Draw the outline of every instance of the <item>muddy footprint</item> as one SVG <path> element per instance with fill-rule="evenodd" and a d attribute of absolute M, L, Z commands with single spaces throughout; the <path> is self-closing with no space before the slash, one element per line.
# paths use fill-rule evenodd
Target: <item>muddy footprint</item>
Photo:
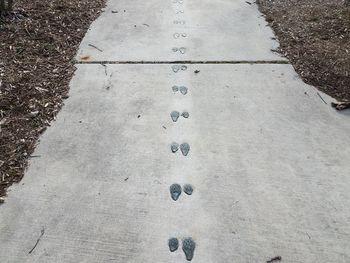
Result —
<path fill-rule="evenodd" d="M 177 238 L 170 238 L 168 241 L 169 250 L 172 252 L 173 252 L 177 250 L 179 246 L 179 242 Z"/>
<path fill-rule="evenodd" d="M 171 198 L 175 201 L 177 201 L 179 197 L 181 194 L 182 190 L 180 185 L 178 184 L 172 184 L 170 187 L 170 192 Z"/>
<path fill-rule="evenodd" d="M 172 89 L 174 93 L 179 91 L 179 87 L 177 86 L 173 86 Z"/>
<path fill-rule="evenodd" d="M 184 112 L 180 115 L 185 118 L 189 118 L 189 113 L 185 111 L 186 112 Z"/>
<path fill-rule="evenodd" d="M 183 187 L 184 194 L 185 193 L 188 195 L 192 195 L 193 191 L 193 189 L 192 185 L 188 184 L 185 184 Z"/>
<path fill-rule="evenodd" d="M 183 143 L 180 145 L 180 149 L 183 155 L 186 156 L 187 156 L 190 150 L 190 147 L 188 143 Z"/>
<path fill-rule="evenodd" d="M 177 122 L 178 119 L 180 115 L 181 114 L 177 111 L 172 111 L 170 115 L 172 120 L 174 121 L 172 122 Z"/>
<path fill-rule="evenodd" d="M 183 240 L 182 244 L 182 248 L 185 254 L 187 261 L 191 261 L 193 259 L 194 253 L 194 252 L 196 245 L 193 239 L 191 238 L 187 238 Z"/>
<path fill-rule="evenodd" d="M 181 94 L 186 95 L 188 91 L 187 87 L 183 86 L 180 86 L 179 89 L 181 93 Z"/>
<path fill-rule="evenodd" d="M 177 152 L 179 148 L 179 144 L 175 142 L 174 141 L 171 145 L 171 150 L 174 154 L 175 153 Z"/>

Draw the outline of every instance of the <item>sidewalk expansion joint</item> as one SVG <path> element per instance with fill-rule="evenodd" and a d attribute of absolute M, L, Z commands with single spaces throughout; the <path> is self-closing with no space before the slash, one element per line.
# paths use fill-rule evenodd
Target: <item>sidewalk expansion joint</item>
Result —
<path fill-rule="evenodd" d="M 247 60 L 219 61 L 198 61 L 186 60 L 183 60 L 179 61 L 75 61 L 75 64 L 290 64 L 289 61 L 285 60 L 251 60 L 253 61 Z"/>

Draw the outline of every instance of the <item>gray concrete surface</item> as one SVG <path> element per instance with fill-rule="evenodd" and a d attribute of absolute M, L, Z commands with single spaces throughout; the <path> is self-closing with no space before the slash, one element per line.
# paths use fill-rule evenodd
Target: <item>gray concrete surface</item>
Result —
<path fill-rule="evenodd" d="M 167 242 L 170 237 L 184 238 L 191 237 L 197 244 L 193 262 L 210 263 L 245 262 L 264 262 L 278 255 L 282 257 L 282 262 L 303 263 L 350 262 L 350 194 L 349 190 L 350 178 L 350 131 L 349 112 L 336 112 L 330 106 L 330 98 L 302 82 L 289 64 L 187 64 L 187 69 L 174 72 L 174 64 L 81 64 L 71 83 L 70 96 L 58 118 L 42 137 L 31 161 L 29 169 L 21 183 L 11 187 L 5 203 L 0 206 L 0 262 L 13 263 L 46 262 L 133 262 L 138 263 L 187 262 L 181 248 L 170 254 Z M 82 44 L 78 55 L 89 54 L 92 61 L 108 60 L 112 62 L 149 60 L 154 61 L 180 60 L 181 54 L 174 55 L 168 50 L 177 40 L 165 39 L 165 35 L 173 36 L 173 28 L 165 26 L 174 20 L 169 10 L 176 11 L 176 4 L 168 1 L 109 1 L 106 11 L 94 24 Z M 259 16 L 254 5 L 250 6 L 243 1 L 186 1 L 186 31 L 191 33 L 184 43 L 196 48 L 183 57 L 189 60 L 282 60 L 269 51 L 276 44 L 270 39 L 271 33 Z M 194 185 L 194 193 L 190 196 L 184 194 L 175 202 L 170 198 L 169 187 L 174 183 Z M 191 150 L 186 158 L 179 151 L 174 154 L 170 149 L 171 142 L 189 143 Z M 189 119 L 180 118 L 174 123 L 170 116 L 171 111 L 189 112 Z M 188 93 L 184 95 L 172 91 L 172 85 L 188 86 Z M 154 30 L 156 23 L 158 28 L 153 35 L 147 35 L 144 30 Z M 86 45 L 90 43 L 105 50 L 101 52 Z M 127 12 L 113 14 L 107 11 L 123 9 Z M 134 21 L 138 23 L 135 31 L 128 30 Z"/>
<path fill-rule="evenodd" d="M 289 65 L 189 65 L 186 71 L 174 73 L 169 65 L 107 65 L 107 76 L 102 65 L 80 65 L 71 85 L 71 95 L 55 123 L 44 135 L 32 161 L 28 172 L 20 185 L 12 187 L 5 204 L 0 207 L 0 262 L 185 262 L 182 250 L 172 253 L 168 252 L 167 239 L 172 236 L 180 238 L 191 236 L 197 241 L 197 248 L 192 262 L 264 262 L 275 255 L 281 255 L 284 262 L 349 262 L 350 230 L 349 226 L 350 182 L 349 121 L 349 113 L 339 114 L 322 102 L 314 89 L 302 83 Z M 177 202 L 171 201 L 168 189 L 172 183 L 191 184 L 196 188 L 192 196 L 182 194 Z M 171 153 L 169 146 L 172 141 L 180 142 L 187 141 L 192 146 L 188 157 Z M 188 110 L 191 117 L 174 123 L 168 114 L 173 110 Z M 172 93 L 172 85 L 186 83 L 190 91 L 186 96 Z M 33 253 L 27 254 L 35 243 L 43 227 L 46 231 Z M 322 95 L 328 103 L 329 97 Z"/>
<path fill-rule="evenodd" d="M 110 0 L 104 12 L 99 19 L 95 21 L 82 43 L 77 57 L 78 61 L 83 57 L 88 56 L 90 61 L 160 61 L 191 60 L 195 61 L 208 60 L 222 60 L 226 61 L 237 60 L 284 60 L 270 51 L 275 48 L 279 45 L 273 39 L 273 33 L 257 9 L 256 5 L 249 5 L 243 0 L 239 1 L 221 0 L 217 1 L 205 0 L 169 0 L 165 1 L 153 0 L 131 0 Z M 175 47 L 185 47 L 187 51 L 183 54 L 171 51 Z M 173 38 L 176 33 L 180 34 L 185 33 L 186 37 Z"/>

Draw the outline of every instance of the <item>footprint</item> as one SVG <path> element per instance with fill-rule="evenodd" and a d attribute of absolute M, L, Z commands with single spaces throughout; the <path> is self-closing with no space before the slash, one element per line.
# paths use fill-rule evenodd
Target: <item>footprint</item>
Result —
<path fill-rule="evenodd" d="M 187 87 L 183 86 L 182 85 L 179 89 L 182 94 L 185 95 L 186 95 L 188 91 Z"/>
<path fill-rule="evenodd" d="M 190 147 L 188 143 L 183 143 L 180 145 L 180 149 L 183 155 L 186 156 L 187 156 L 190 150 Z"/>
<path fill-rule="evenodd" d="M 182 248 L 185 254 L 187 261 L 191 261 L 193 259 L 194 253 L 194 252 L 196 245 L 192 238 L 187 238 L 183 240 L 182 244 Z"/>
<path fill-rule="evenodd" d="M 179 91 L 179 87 L 177 86 L 173 86 L 172 88 L 173 92 L 175 92 Z"/>
<path fill-rule="evenodd" d="M 173 50 L 171 51 L 176 52 L 180 50 L 176 47 L 175 47 L 171 49 Z"/>
<path fill-rule="evenodd" d="M 175 122 L 178 120 L 178 119 L 180 115 L 181 114 L 177 111 L 172 111 L 170 115 L 174 123 Z"/>
<path fill-rule="evenodd" d="M 173 72 L 177 73 L 181 68 L 179 65 L 173 65 L 172 68 Z"/>
<path fill-rule="evenodd" d="M 187 66 L 186 65 L 182 65 L 181 68 L 182 72 L 183 71 L 187 70 Z"/>
<path fill-rule="evenodd" d="M 179 144 L 178 144 L 175 142 L 171 144 L 171 150 L 174 154 L 175 153 L 177 152 L 179 148 Z"/>
<path fill-rule="evenodd" d="M 185 33 L 174 33 L 173 36 L 174 39 L 179 39 L 180 37 L 185 38 L 187 37 L 187 34 Z"/>
<path fill-rule="evenodd" d="M 170 190 L 171 198 L 175 201 L 177 201 L 179 197 L 181 194 L 182 190 L 180 185 L 178 184 L 173 184 L 170 186 Z"/>
<path fill-rule="evenodd" d="M 189 113 L 188 112 L 184 112 L 180 115 L 185 118 L 189 118 Z"/>
<path fill-rule="evenodd" d="M 192 185 L 188 184 L 185 184 L 183 187 L 183 191 L 188 195 L 192 195 L 193 191 L 193 189 Z"/>
<path fill-rule="evenodd" d="M 182 25 L 186 24 L 186 21 L 184 20 L 174 20 L 173 22 L 174 24 L 178 24 Z"/>
<path fill-rule="evenodd" d="M 168 241 L 169 250 L 172 252 L 173 252 L 177 250 L 179 246 L 179 242 L 177 238 L 170 238 Z"/>
<path fill-rule="evenodd" d="M 180 47 L 179 50 L 181 54 L 184 54 L 186 52 L 186 48 L 184 47 Z"/>

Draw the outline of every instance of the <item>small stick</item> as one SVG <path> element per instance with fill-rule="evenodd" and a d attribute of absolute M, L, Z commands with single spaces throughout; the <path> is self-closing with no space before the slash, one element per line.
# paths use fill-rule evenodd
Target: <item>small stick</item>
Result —
<path fill-rule="evenodd" d="M 94 45 L 90 44 L 87 45 L 96 49 L 101 52 L 102 52 L 104 51 Z"/>
<path fill-rule="evenodd" d="M 273 258 L 271 258 L 271 259 L 267 261 L 267 263 L 271 263 L 275 261 L 281 261 L 282 259 L 282 257 L 281 256 L 277 256 Z"/>
<path fill-rule="evenodd" d="M 327 103 L 317 91 L 317 94 L 326 105 L 327 105 Z"/>
<path fill-rule="evenodd" d="M 40 241 L 40 240 L 44 234 L 45 233 L 45 229 L 44 228 L 41 230 L 41 234 L 37 240 L 34 246 L 29 252 L 30 255 L 34 250 Z"/>

